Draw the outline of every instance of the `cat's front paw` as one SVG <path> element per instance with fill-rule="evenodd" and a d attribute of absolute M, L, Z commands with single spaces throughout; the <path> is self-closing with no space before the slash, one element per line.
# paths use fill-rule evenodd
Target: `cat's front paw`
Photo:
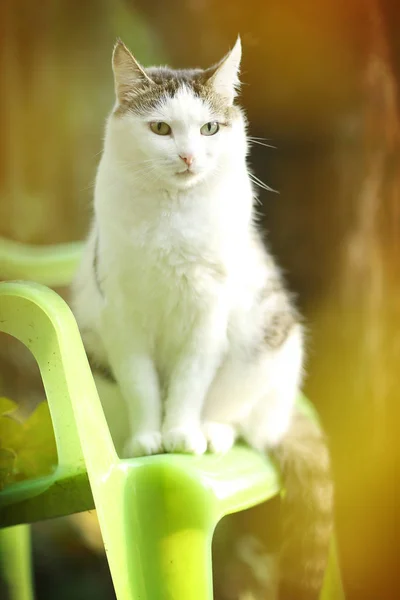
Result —
<path fill-rule="evenodd" d="M 206 437 L 208 444 L 208 450 L 213 453 L 220 454 L 228 452 L 234 444 L 236 436 L 235 428 L 230 425 L 216 422 L 208 421 L 203 426 L 203 431 Z"/>
<path fill-rule="evenodd" d="M 152 431 L 150 432 L 145 432 L 134 435 L 128 439 L 124 447 L 123 454 L 124 458 L 129 458 L 157 454 L 162 453 L 162 437 L 160 432 L 156 431 Z"/>
<path fill-rule="evenodd" d="M 207 441 L 201 429 L 196 427 L 181 427 L 179 428 L 175 428 L 165 431 L 163 435 L 163 442 L 164 450 L 169 453 L 182 453 L 195 454 L 199 455 L 204 453 L 207 448 Z"/>

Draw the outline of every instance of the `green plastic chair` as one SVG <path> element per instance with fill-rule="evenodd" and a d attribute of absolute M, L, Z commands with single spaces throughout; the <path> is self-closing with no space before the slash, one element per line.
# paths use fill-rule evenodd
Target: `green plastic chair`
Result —
<path fill-rule="evenodd" d="M 121 460 L 116 453 L 75 320 L 68 306 L 56 293 L 41 284 L 52 286 L 67 284 L 70 280 L 82 247 L 76 244 L 39 249 L 2 240 L 0 244 L 0 278 L 35 279 L 38 283 L 0 282 L 0 330 L 17 338 L 31 350 L 40 368 L 53 424 L 58 454 L 58 465 L 53 474 L 9 485 L 0 492 L 0 561 L 12 600 L 33 600 L 28 523 L 96 508 L 116 594 L 118 600 L 213 600 L 211 543 L 215 527 L 222 517 L 265 501 L 280 493 L 279 477 L 272 463 L 265 457 L 240 444 L 224 456 L 203 456 L 165 455 Z M 321 600 L 344 600 L 333 543 L 332 552 Z"/>

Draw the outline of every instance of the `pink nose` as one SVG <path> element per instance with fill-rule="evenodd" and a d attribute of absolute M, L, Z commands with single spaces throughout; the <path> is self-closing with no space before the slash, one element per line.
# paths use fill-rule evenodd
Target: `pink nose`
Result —
<path fill-rule="evenodd" d="M 186 165 L 190 167 L 192 164 L 194 160 L 194 157 L 191 155 L 180 155 L 180 158 L 184 161 Z"/>

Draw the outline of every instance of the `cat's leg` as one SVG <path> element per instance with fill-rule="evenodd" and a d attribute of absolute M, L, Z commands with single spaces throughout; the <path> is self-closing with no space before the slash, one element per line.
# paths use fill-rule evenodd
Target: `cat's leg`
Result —
<path fill-rule="evenodd" d="M 241 434 L 252 447 L 263 450 L 277 446 L 281 441 L 289 428 L 293 414 L 295 402 L 300 389 L 302 374 L 303 344 L 301 327 L 296 325 L 280 348 L 271 350 L 266 349 L 266 355 L 267 359 L 265 384 L 263 392 L 253 407 L 247 419 L 244 420 L 241 426 Z"/>
<path fill-rule="evenodd" d="M 183 452 L 201 454 L 207 450 L 207 441 L 202 428 L 202 414 L 206 395 L 220 363 L 226 342 L 225 337 L 226 326 L 224 316 L 220 313 L 203 320 L 196 328 L 187 344 L 183 347 L 179 357 L 172 371 L 167 391 L 163 429 L 163 444 L 166 452 Z"/>
<path fill-rule="evenodd" d="M 98 281 L 98 240 L 96 229 L 93 228 L 86 246 L 81 264 L 72 287 L 71 305 L 79 326 L 86 351 L 94 367 L 107 379 L 116 380 L 119 390 L 113 390 L 114 385 L 108 381 L 102 389 L 101 401 L 107 404 L 105 412 L 110 419 L 111 428 L 115 422 L 118 433 L 114 440 L 120 452 L 122 437 L 127 438 L 122 454 L 127 456 L 153 454 L 161 451 L 161 406 L 159 389 L 156 371 L 144 344 L 143 334 L 133 325 L 127 326 L 126 307 L 114 298 L 107 299 Z M 125 436 L 125 428 L 120 424 L 125 418 L 128 422 L 129 435 Z M 121 394 L 127 411 L 118 403 Z"/>
<path fill-rule="evenodd" d="M 218 363 L 218 355 L 205 353 L 189 353 L 179 361 L 171 377 L 165 408 L 165 417 L 163 427 L 163 439 L 164 447 L 167 452 L 183 452 L 201 454 L 207 450 L 207 442 L 201 427 L 201 414 L 205 395 L 215 373 Z"/>
<path fill-rule="evenodd" d="M 116 379 L 126 402 L 128 413 L 130 436 L 125 444 L 123 453 L 125 457 L 140 456 L 160 453 L 162 449 L 161 428 L 161 401 L 158 377 L 152 358 L 146 354 L 131 353 L 127 355 L 115 368 Z"/>
<path fill-rule="evenodd" d="M 302 368 L 302 336 L 300 327 L 296 325 L 280 348 L 271 348 L 266 344 L 255 357 L 234 349 L 228 354 L 218 372 L 207 396 L 203 417 L 204 421 L 203 429 L 207 437 L 209 450 L 213 452 L 225 452 L 229 450 L 238 435 L 242 436 L 254 447 L 261 449 L 275 445 L 281 438 L 289 426 L 295 400 L 300 387 Z"/>
<path fill-rule="evenodd" d="M 161 395 L 158 374 L 152 358 L 145 342 L 145 336 L 132 326 L 123 330 L 122 326 L 124 319 L 120 318 L 118 323 L 113 320 L 106 320 L 107 316 L 103 322 L 103 336 L 106 337 L 105 343 L 111 368 L 127 408 L 130 434 L 124 446 L 123 455 L 127 457 L 156 454 L 162 451 L 161 428 Z"/>
<path fill-rule="evenodd" d="M 219 454 L 223 454 L 230 450 L 234 444 L 237 436 L 237 431 L 235 426 L 227 423 L 223 423 L 215 421 L 208 420 L 203 423 L 202 429 L 207 441 L 208 450 L 212 453 Z"/>
<path fill-rule="evenodd" d="M 207 395 L 203 416 L 203 430 L 206 436 L 209 450 L 215 453 L 225 453 L 232 447 L 238 435 L 241 425 L 248 417 L 262 394 L 266 384 L 266 373 L 268 366 L 268 358 L 264 355 L 249 358 L 246 353 L 233 351 L 231 348 L 219 369 Z"/>

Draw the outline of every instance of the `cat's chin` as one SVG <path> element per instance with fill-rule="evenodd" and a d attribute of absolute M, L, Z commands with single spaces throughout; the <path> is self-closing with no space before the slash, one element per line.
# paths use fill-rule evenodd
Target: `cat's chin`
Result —
<path fill-rule="evenodd" d="M 190 171 L 186 171 L 182 173 L 176 173 L 174 179 L 173 177 L 173 182 L 175 186 L 179 189 L 188 189 L 196 185 L 204 180 L 204 173 L 194 173 Z"/>

